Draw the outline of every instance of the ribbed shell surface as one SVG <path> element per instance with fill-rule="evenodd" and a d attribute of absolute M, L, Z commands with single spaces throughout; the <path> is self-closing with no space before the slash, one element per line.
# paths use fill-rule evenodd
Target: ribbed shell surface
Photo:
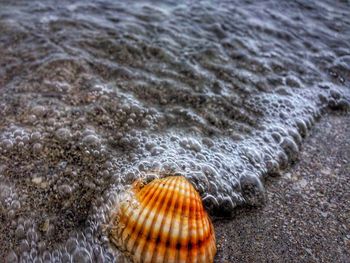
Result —
<path fill-rule="evenodd" d="M 153 181 L 141 188 L 135 187 L 133 191 L 135 200 L 127 200 L 122 203 L 119 211 L 113 223 L 112 229 L 110 233 L 110 237 L 114 244 L 127 254 L 131 258 L 133 262 L 156 262 L 163 263 L 167 262 L 180 263 L 212 263 L 216 252 L 215 236 L 213 227 L 209 217 L 204 209 L 200 196 L 191 184 L 183 176 L 171 176 L 165 178 L 153 180 Z"/>

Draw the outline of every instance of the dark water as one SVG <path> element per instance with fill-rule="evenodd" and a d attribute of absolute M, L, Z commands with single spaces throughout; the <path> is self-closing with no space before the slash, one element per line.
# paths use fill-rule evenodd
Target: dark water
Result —
<path fill-rule="evenodd" d="M 117 194 L 138 178 L 182 174 L 193 182 L 211 213 L 228 215 L 238 204 L 260 204 L 265 199 L 261 178 L 278 172 L 297 159 L 301 140 L 326 108 L 349 109 L 350 49 L 350 2 L 346 1 L 140 1 L 8 1 L 0 0 L 0 256 L 10 262 L 114 262 L 121 254 L 112 250 L 101 226 L 107 223 Z"/>

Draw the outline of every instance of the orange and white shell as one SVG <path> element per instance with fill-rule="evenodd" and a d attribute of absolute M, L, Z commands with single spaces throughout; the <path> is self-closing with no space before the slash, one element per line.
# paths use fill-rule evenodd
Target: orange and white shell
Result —
<path fill-rule="evenodd" d="M 122 251 L 126 253 L 133 262 L 186 263 L 196 262 L 197 263 L 212 263 L 216 252 L 215 236 L 213 226 L 204 208 L 200 197 L 198 193 L 191 184 L 182 176 L 170 176 L 162 179 L 156 179 L 143 187 L 137 182 L 132 189 L 132 198 L 128 198 L 120 203 L 120 208 L 113 219 L 110 234 L 111 241 Z"/>

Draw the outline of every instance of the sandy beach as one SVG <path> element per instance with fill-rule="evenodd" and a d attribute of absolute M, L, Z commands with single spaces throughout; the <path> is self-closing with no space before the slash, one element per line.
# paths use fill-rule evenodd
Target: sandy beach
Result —
<path fill-rule="evenodd" d="M 278 177 L 269 177 L 266 182 L 267 202 L 263 207 L 244 207 L 236 209 L 232 219 L 222 220 L 216 220 L 215 226 L 218 242 L 218 253 L 215 262 L 350 262 L 350 178 L 350 116 L 334 112 L 327 115 L 318 122 L 305 140 L 298 161 Z"/>
<path fill-rule="evenodd" d="M 169 254 L 161 253 L 159 240 L 165 243 L 166 251 L 176 251 L 177 262 L 183 255 L 197 257 L 194 262 L 209 263 L 213 255 L 201 233 L 207 224 L 195 223 L 197 231 L 189 231 L 189 217 L 183 211 L 198 211 L 186 207 L 168 221 L 158 213 L 158 207 L 168 207 L 162 196 L 174 196 L 168 188 L 167 195 L 156 195 L 151 207 L 154 217 L 140 220 L 141 226 L 130 230 L 149 239 L 147 246 L 137 238 L 130 240 L 129 231 L 112 238 L 123 242 L 126 252 L 113 246 L 109 226 L 118 224 L 113 218 L 133 184 L 176 175 L 183 175 L 198 192 L 207 212 L 214 215 L 218 246 L 217 262 L 346 262 L 349 257 L 349 209 L 350 117 L 345 112 L 350 110 L 350 6 L 348 1 L 238 1 L 145 0 L 141 1 L 23 0 L 1 0 L 0 5 L 0 262 L 34 263 L 116 263 L 126 254 L 141 251 L 159 262 L 168 262 Z M 146 231 L 145 222 L 152 225 L 159 221 L 167 241 L 158 230 Z M 138 217 L 138 209 L 131 209 L 128 220 Z"/>

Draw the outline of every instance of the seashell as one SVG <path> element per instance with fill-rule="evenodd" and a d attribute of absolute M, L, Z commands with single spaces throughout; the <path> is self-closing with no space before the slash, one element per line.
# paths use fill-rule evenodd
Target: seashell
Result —
<path fill-rule="evenodd" d="M 109 234 L 112 242 L 134 262 L 158 262 L 189 263 L 193 262 L 202 263 L 208 263 L 212 262 L 216 253 L 215 235 L 213 226 L 203 206 L 202 201 L 198 193 L 189 181 L 182 176 L 171 176 L 161 179 L 156 179 L 143 186 L 139 181 L 134 184 L 130 195 L 121 204 L 112 221 L 112 226 Z"/>

